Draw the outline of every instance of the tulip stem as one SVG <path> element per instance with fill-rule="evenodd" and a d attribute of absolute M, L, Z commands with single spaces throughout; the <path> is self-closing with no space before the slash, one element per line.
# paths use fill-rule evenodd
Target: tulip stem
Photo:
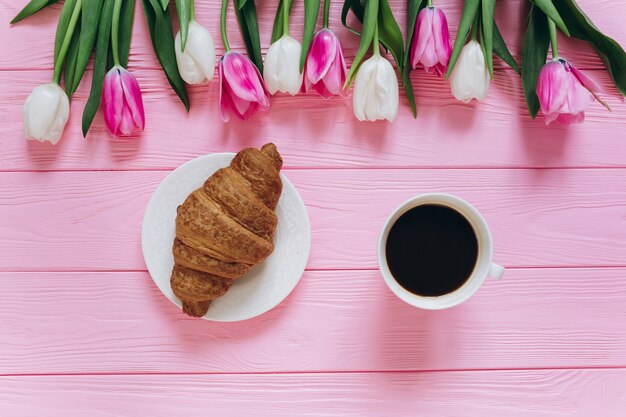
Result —
<path fill-rule="evenodd" d="M 324 0 L 324 5 L 323 24 L 323 28 L 328 28 L 329 26 L 329 14 L 330 4 L 330 0 Z"/>
<path fill-rule="evenodd" d="M 428 0 L 427 3 L 427 7 L 432 7 L 432 0 Z"/>
<path fill-rule="evenodd" d="M 61 46 L 59 53 L 56 60 L 54 64 L 53 81 L 54 83 L 59 84 L 62 70 L 63 66 L 73 34 L 81 11 L 82 5 L 82 0 L 77 0 L 73 11 L 64 37 Z"/>
<path fill-rule="evenodd" d="M 373 54 L 376 56 L 380 56 L 379 34 L 378 26 L 378 22 L 376 21 L 373 38 Z"/>
<path fill-rule="evenodd" d="M 196 20 L 195 19 L 195 2 L 192 0 L 190 3 L 190 21 Z"/>
<path fill-rule="evenodd" d="M 289 24 L 290 4 L 290 0 L 283 0 L 283 36 L 288 36 L 289 34 Z"/>
<path fill-rule="evenodd" d="M 226 23 L 226 19 L 228 3 L 228 0 L 222 0 L 221 11 L 220 27 L 221 31 L 221 35 L 224 47 L 226 52 L 230 51 L 230 48 L 227 36 Z"/>
<path fill-rule="evenodd" d="M 113 12 L 112 26 L 111 31 L 111 44 L 112 48 L 113 62 L 115 66 L 120 66 L 119 51 L 119 25 L 120 15 L 122 0 L 115 0 Z"/>
<path fill-rule="evenodd" d="M 556 28 L 555 22 L 548 18 L 548 24 L 550 36 L 551 45 L 553 60 L 558 60 L 559 58 L 558 48 L 558 44 Z"/>

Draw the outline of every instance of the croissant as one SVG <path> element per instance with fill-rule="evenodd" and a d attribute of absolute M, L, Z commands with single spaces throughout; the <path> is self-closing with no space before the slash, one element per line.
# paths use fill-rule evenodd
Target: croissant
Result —
<path fill-rule="evenodd" d="M 212 301 L 226 293 L 237 279 L 246 274 L 253 266 L 262 262 L 273 252 L 274 246 L 273 240 L 277 222 L 275 210 L 282 191 L 282 183 L 279 172 L 282 166 L 282 159 L 275 145 L 269 142 L 259 150 L 254 148 L 242 149 L 233 159 L 229 167 L 220 169 L 207 179 L 203 186 L 192 192 L 177 210 L 176 225 L 176 235 L 173 246 L 174 264 L 170 282 L 174 294 L 181 300 L 183 312 L 192 317 L 201 317 L 205 315 Z"/>

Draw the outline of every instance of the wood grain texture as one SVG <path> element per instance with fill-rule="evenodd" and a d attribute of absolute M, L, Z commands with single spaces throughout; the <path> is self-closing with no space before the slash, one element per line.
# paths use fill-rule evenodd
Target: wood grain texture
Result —
<path fill-rule="evenodd" d="M 414 416 L 445 417 L 455 416 L 508 417 L 576 417 L 583 416 L 622 417 L 626 404 L 626 370 L 603 370 L 418 373 L 279 375 L 184 375 L 128 376 L 8 377 L 0 378 L 0 405 L 4 417 L 65 417 L 69 415 L 88 415 L 94 417 L 119 417 L 133 415 L 149 415 L 155 417 L 214 415 L 229 417 L 250 416 L 356 416 Z"/>
<path fill-rule="evenodd" d="M 258 318 L 236 323 L 217 323 L 187 318 L 159 292 L 146 272 L 71 273 L 0 273 L 0 327 L 3 333 L 0 348 L 0 374 L 206 372 L 211 373 L 357 371 L 483 369 L 626 366 L 626 269 L 509 269 L 502 281 L 487 281 L 474 297 L 459 307 L 443 311 L 423 311 L 403 303 L 388 290 L 377 271 L 308 271 L 293 293 L 276 308 Z"/>
<path fill-rule="evenodd" d="M 146 112 L 146 129 L 142 137 L 123 141 L 112 139 L 105 130 L 101 114 L 97 115 L 90 135 L 84 139 L 80 130 L 82 112 L 88 92 L 87 85 L 81 85 L 72 103 L 71 114 L 63 139 L 56 147 L 24 140 L 21 125 L 23 103 L 35 85 L 49 81 L 49 74 L 41 71 L 0 71 L 0 109 L 0 170 L 172 169 L 191 158 L 212 152 L 235 151 L 245 146 L 259 146 L 271 139 L 277 143 L 288 167 L 606 167 L 626 166 L 624 143 L 626 127 L 626 107 L 611 85 L 606 71 L 587 72 L 605 87 L 605 97 L 614 111 L 609 112 L 597 103 L 591 104 L 584 124 L 569 127 L 555 126 L 546 127 L 541 115 L 535 120 L 530 119 L 524 104 L 519 77 L 510 70 L 498 73 L 487 100 L 478 104 L 466 105 L 452 98 L 447 82 L 434 76 L 414 73 L 419 115 L 416 121 L 410 114 L 406 100 L 402 98 L 398 119 L 392 124 L 384 122 L 360 123 L 354 118 L 351 99 L 324 100 L 316 95 L 273 97 L 270 111 L 258 114 L 246 122 L 235 120 L 225 124 L 220 119 L 217 108 L 217 84 L 191 88 L 192 109 L 188 115 L 169 88 L 160 70 L 134 70 L 142 87 Z"/>
<path fill-rule="evenodd" d="M 12 26 L 8 24 L 27 1 L 0 0 L 0 37 L 3 41 L 3 53 L 0 57 L 0 69 L 17 69 L 32 68 L 52 70 L 52 63 L 54 36 L 60 5 L 55 5 L 26 20 Z M 626 12 L 626 0 L 579 0 L 579 4 L 604 32 L 622 44 L 626 43 L 626 28 L 623 24 L 623 17 Z M 524 0 L 509 0 L 498 3 L 496 18 L 509 47 L 519 60 L 528 3 Z M 138 4 L 136 9 L 129 68 L 159 68 L 154 56 L 142 7 Z M 604 66 L 591 47 L 583 42 L 561 38 L 560 53 L 583 69 L 598 69 Z M 218 56 L 224 53 L 219 35 L 220 1 L 197 1 L 196 15 L 199 22 L 209 28 L 215 42 Z M 347 31 L 340 23 L 342 1 L 333 1 L 331 7 L 330 27 L 339 35 L 348 63 L 352 61 L 358 46 L 358 38 Z M 259 1 L 257 5 L 262 47 L 265 52 L 268 46 L 277 2 Z M 452 41 L 456 36 L 456 32 L 462 9 L 462 0 L 440 0 L 435 4 L 444 9 L 448 19 Z M 301 40 L 303 24 L 303 2 L 295 2 L 290 23 L 291 34 Z M 243 42 L 234 19 L 234 14 L 231 9 L 228 30 L 231 47 L 236 50 L 244 50 Z M 389 0 L 402 31 L 406 32 L 406 2 L 402 0 Z M 493 62 L 499 67 L 505 66 L 497 57 Z M 321 27 L 321 12 L 317 28 Z M 29 55 L 22 52 L 29 51 Z"/>
<path fill-rule="evenodd" d="M 376 254 L 378 235 L 388 215 L 405 200 L 415 195 L 430 192 L 448 192 L 466 199 L 482 212 L 491 228 L 495 244 L 495 261 L 510 266 L 624 266 L 626 249 L 626 169 L 541 170 L 444 170 L 322 170 L 311 170 L 287 170 L 286 174 L 299 190 L 308 209 L 312 227 L 312 249 L 308 267 L 314 269 L 360 269 L 377 267 Z M 145 268 L 140 247 L 140 227 L 145 207 L 153 191 L 168 172 L 40 172 L 0 173 L 0 270 L 137 270 Z"/>

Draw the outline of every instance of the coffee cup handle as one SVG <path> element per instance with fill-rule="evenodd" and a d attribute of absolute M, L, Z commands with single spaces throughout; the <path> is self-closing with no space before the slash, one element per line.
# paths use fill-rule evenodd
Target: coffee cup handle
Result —
<path fill-rule="evenodd" d="M 492 263 L 490 267 L 488 275 L 492 278 L 497 280 L 501 279 L 505 271 L 504 267 L 494 263 Z"/>

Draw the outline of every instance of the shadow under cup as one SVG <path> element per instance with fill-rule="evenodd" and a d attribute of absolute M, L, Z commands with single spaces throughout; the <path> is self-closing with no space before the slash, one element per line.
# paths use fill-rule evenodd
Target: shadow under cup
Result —
<path fill-rule="evenodd" d="M 493 244 L 490 232 L 484 219 L 474 207 L 464 200 L 450 194 L 423 194 L 410 199 L 397 208 L 386 221 L 380 236 L 378 246 L 378 254 L 379 268 L 388 287 L 402 300 L 415 307 L 432 310 L 449 308 L 457 305 L 468 299 L 477 291 L 488 276 L 498 279 L 502 276 L 505 268 L 492 263 Z M 477 243 L 477 249 L 476 258 L 472 272 L 464 279 L 464 283 L 452 291 L 441 295 L 433 296 L 428 296 L 417 294 L 408 290 L 399 283 L 391 272 L 387 259 L 387 243 L 390 232 L 398 220 L 409 211 L 417 207 L 426 205 L 447 207 L 459 214 L 468 222 L 473 230 Z"/>

